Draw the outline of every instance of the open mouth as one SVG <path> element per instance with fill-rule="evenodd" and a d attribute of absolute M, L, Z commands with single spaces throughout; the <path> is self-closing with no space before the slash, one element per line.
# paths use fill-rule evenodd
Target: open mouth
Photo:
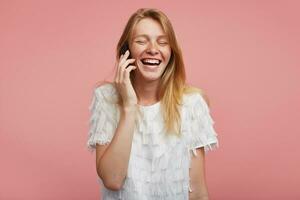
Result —
<path fill-rule="evenodd" d="M 147 59 L 142 59 L 141 62 L 145 65 L 152 66 L 156 66 L 160 65 L 161 61 L 162 60 L 156 59 L 151 59 L 145 58 Z"/>

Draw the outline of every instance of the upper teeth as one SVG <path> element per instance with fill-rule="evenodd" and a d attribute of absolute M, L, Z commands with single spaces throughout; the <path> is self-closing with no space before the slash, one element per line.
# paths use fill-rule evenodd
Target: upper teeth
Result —
<path fill-rule="evenodd" d="M 143 62 L 153 63 L 158 64 L 159 64 L 160 61 L 155 59 L 144 59 Z"/>

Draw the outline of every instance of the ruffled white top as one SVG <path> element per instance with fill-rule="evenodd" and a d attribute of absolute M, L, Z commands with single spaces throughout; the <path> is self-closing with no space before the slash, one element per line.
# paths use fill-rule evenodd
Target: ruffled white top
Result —
<path fill-rule="evenodd" d="M 113 191 L 106 188 L 99 177 L 96 178 L 101 186 L 102 200 L 114 200 L 118 199 L 127 200 L 188 200 L 188 192 L 192 192 L 189 182 L 189 172 L 191 156 L 197 156 L 195 149 L 203 146 L 206 154 L 210 150 L 216 149 L 219 146 L 216 132 L 213 127 L 214 122 L 210 115 L 209 109 L 204 99 L 199 93 L 184 95 L 181 110 L 181 130 L 182 136 L 178 138 L 176 135 L 166 135 L 164 130 L 162 114 L 160 112 L 160 102 L 147 106 L 138 105 L 142 115 L 137 118 L 137 125 L 134 130 L 131 153 L 129 161 L 128 170 L 122 189 L 118 191 Z M 117 91 L 112 83 L 107 83 L 96 88 L 89 109 L 91 113 L 89 134 L 88 135 L 87 148 L 91 153 L 96 149 L 96 143 L 101 145 L 109 143 L 112 139 L 120 118 L 120 112 L 116 103 L 117 97 Z"/>

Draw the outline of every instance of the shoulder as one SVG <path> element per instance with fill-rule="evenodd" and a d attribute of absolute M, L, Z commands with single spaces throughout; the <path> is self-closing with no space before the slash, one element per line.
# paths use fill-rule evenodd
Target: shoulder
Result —
<path fill-rule="evenodd" d="M 197 87 L 193 86 L 186 86 L 183 93 L 183 104 L 186 105 L 194 105 L 196 103 L 207 104 L 205 105 L 209 106 L 209 99 L 206 93 L 201 89 Z"/>
<path fill-rule="evenodd" d="M 106 82 L 102 84 L 94 87 L 94 99 L 91 108 L 95 108 L 93 110 L 97 113 L 99 114 L 100 112 L 104 115 L 101 116 L 106 116 L 111 119 L 115 121 L 119 116 L 118 109 L 118 98 L 117 91 L 115 88 L 114 84 L 109 82 Z"/>
<path fill-rule="evenodd" d="M 100 94 L 108 94 L 106 93 L 112 94 L 116 92 L 116 89 L 113 83 L 109 82 L 103 82 L 101 83 L 96 85 L 94 88 L 95 93 Z"/>
<path fill-rule="evenodd" d="M 94 95 L 100 100 L 105 100 L 107 102 L 116 103 L 118 97 L 117 95 L 117 91 L 113 83 L 109 82 L 103 82 L 105 83 L 98 84 L 94 89 Z"/>

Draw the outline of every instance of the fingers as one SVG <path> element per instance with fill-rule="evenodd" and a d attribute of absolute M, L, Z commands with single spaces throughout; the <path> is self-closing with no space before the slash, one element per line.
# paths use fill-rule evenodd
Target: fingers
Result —
<path fill-rule="evenodd" d="M 123 62 L 124 55 L 128 52 L 126 50 L 125 54 L 121 54 L 120 58 L 118 58 L 120 59 L 116 61 L 116 67 L 115 65 L 116 69 L 115 78 L 115 82 L 117 82 L 118 83 L 120 79 L 119 73 L 120 75 L 120 70 L 121 62 Z"/>
<path fill-rule="evenodd" d="M 120 62 L 120 66 L 123 65 L 123 64 L 126 60 L 128 57 L 130 53 L 128 49 L 125 53 L 126 54 L 122 54 L 120 60 L 119 64 Z"/>
<path fill-rule="evenodd" d="M 118 64 L 118 60 L 116 60 L 115 63 L 115 68 L 114 66 L 115 72 L 115 73 L 114 77 L 115 83 L 118 77 L 118 71 L 119 69 Z"/>
<path fill-rule="evenodd" d="M 129 64 L 134 62 L 136 60 L 134 59 L 130 59 L 126 60 L 123 64 L 123 65 L 120 66 L 119 69 L 119 82 L 122 83 L 124 78 L 124 72 L 127 68 L 127 67 Z"/>
<path fill-rule="evenodd" d="M 130 78 L 130 73 L 131 71 L 136 69 L 137 67 L 133 65 L 129 65 L 124 71 L 123 78 L 123 80 L 129 80 Z"/>
<path fill-rule="evenodd" d="M 124 79 L 124 72 L 129 63 L 132 63 L 136 60 L 134 59 L 127 59 L 130 53 L 128 49 L 124 54 L 121 55 L 119 61 L 116 62 L 116 68 L 117 68 L 115 76 L 115 82 L 118 83 L 122 83 Z M 128 73 L 132 70 L 131 68 Z"/>
<path fill-rule="evenodd" d="M 124 56 L 124 54 L 122 54 L 119 59 L 119 60 L 116 61 L 116 67 L 115 65 L 116 69 L 115 78 L 115 82 L 117 82 L 118 84 L 119 80 L 119 75 L 120 63 L 122 59 Z"/>

